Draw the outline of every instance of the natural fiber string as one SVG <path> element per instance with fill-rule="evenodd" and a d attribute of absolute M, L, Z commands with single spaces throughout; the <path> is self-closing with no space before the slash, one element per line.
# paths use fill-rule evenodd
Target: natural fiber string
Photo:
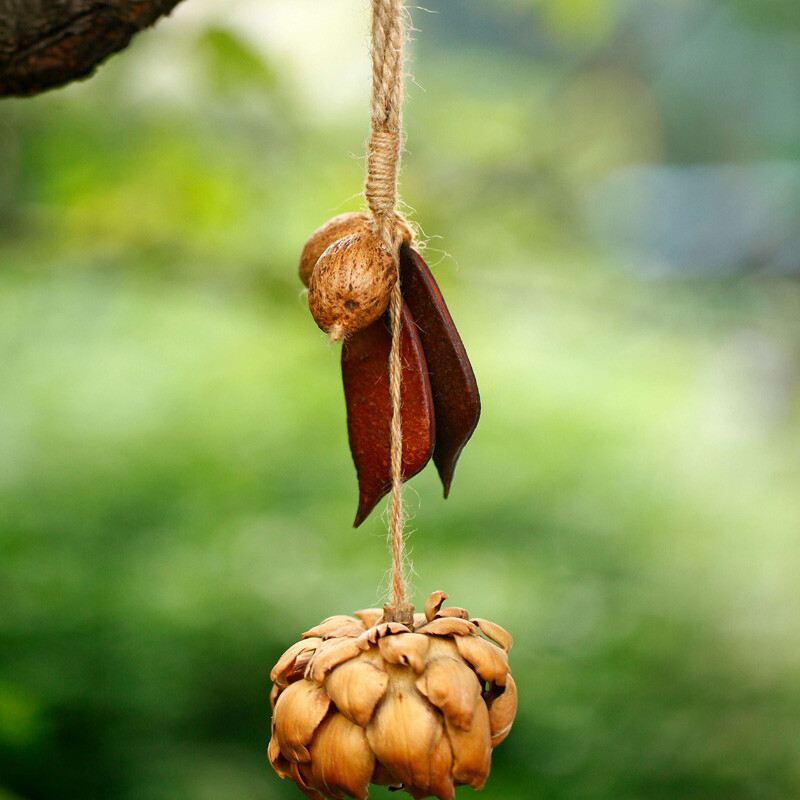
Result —
<path fill-rule="evenodd" d="M 367 173 L 364 192 L 374 223 L 375 231 L 392 253 L 399 268 L 399 248 L 408 230 L 407 223 L 397 214 L 398 192 L 398 177 L 402 147 L 402 119 L 404 32 L 402 0 L 372 0 L 372 54 L 373 72 L 371 126 L 367 152 Z M 405 573 L 405 554 L 403 501 L 401 395 L 402 369 L 400 346 L 402 299 L 399 277 L 391 291 L 390 312 L 392 332 L 389 372 L 392 409 L 391 432 L 391 465 L 390 536 L 392 552 L 391 598 L 386 610 L 386 617 L 407 622 L 413 612 L 407 601 L 407 581 Z"/>
<path fill-rule="evenodd" d="M 413 614 L 407 602 L 407 581 L 405 571 L 405 550 L 404 525 L 405 519 L 402 494 L 402 450 L 401 397 L 402 367 L 400 349 L 400 340 L 402 305 L 399 279 L 392 290 L 390 305 L 390 313 L 392 328 L 392 344 L 390 354 L 390 390 L 392 405 L 391 436 L 391 469 L 392 485 L 390 515 L 390 532 L 392 557 L 391 604 L 394 608 L 394 614 L 399 622 L 411 621 L 404 618 Z"/>
<path fill-rule="evenodd" d="M 370 136 L 367 153 L 367 173 L 365 185 L 365 196 L 376 226 L 376 232 L 396 256 L 400 242 L 401 233 L 396 214 L 398 195 L 397 182 L 402 146 L 403 59 L 404 44 L 403 7 L 402 0 L 373 0 L 372 41 L 373 75 Z"/>

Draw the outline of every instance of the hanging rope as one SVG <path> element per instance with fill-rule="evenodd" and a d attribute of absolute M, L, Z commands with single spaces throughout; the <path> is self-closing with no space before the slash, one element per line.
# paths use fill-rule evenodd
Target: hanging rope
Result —
<path fill-rule="evenodd" d="M 371 126 L 367 152 L 367 172 L 364 194 L 374 221 L 375 231 L 399 262 L 399 246 L 408 230 L 407 223 L 397 214 L 398 194 L 398 177 L 402 147 L 402 121 L 404 32 L 402 0 L 372 0 L 372 54 L 373 72 Z M 400 349 L 402 302 L 399 277 L 392 290 L 390 304 L 392 335 L 389 370 L 392 409 L 391 432 L 391 473 L 392 483 L 389 530 L 392 554 L 391 600 L 385 611 L 385 619 L 393 618 L 399 621 L 409 621 L 414 609 L 407 603 L 407 581 L 405 571 L 405 552 L 403 499 L 401 397 L 402 367 Z"/>

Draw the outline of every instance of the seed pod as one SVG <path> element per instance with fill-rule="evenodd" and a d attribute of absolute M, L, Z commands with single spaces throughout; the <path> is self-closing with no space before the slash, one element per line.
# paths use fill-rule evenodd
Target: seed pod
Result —
<path fill-rule="evenodd" d="M 339 239 L 354 233 L 371 233 L 370 218 L 367 214 L 355 212 L 348 212 L 336 216 L 329 220 L 317 229 L 308 239 L 301 254 L 298 272 L 301 280 L 305 286 L 309 285 L 310 277 L 318 259 L 327 247 Z"/>
<path fill-rule="evenodd" d="M 429 269 L 419 254 L 411 246 L 403 245 L 400 250 L 400 271 L 403 295 L 417 327 L 430 372 L 430 380 L 436 419 L 437 437 L 433 459 L 444 487 L 444 497 L 448 496 L 459 455 L 476 428 L 480 415 L 480 402 L 477 384 L 468 357 L 441 293 Z"/>
<path fill-rule="evenodd" d="M 419 613 L 412 624 L 386 623 L 370 609 L 358 623 L 349 624 L 340 638 L 305 638 L 301 647 L 314 648 L 304 678 L 292 665 L 298 645 L 289 648 L 273 671 L 275 701 L 269 759 L 279 776 L 292 778 L 307 796 L 319 800 L 322 796 L 338 800 L 344 795 L 362 800 L 367 797 L 369 783 L 404 789 L 417 800 L 428 796 L 453 800 L 455 785 L 466 784 L 481 789 L 489 773 L 492 749 L 508 735 L 516 713 L 517 689 L 508 671 L 504 652 L 480 636 L 477 627 L 439 611 L 442 592 L 433 594 L 427 604 L 431 617 Z M 443 629 L 434 634 L 425 631 L 436 623 L 466 623 L 447 634 Z"/>
<path fill-rule="evenodd" d="M 389 365 L 391 338 L 387 320 L 382 319 L 352 336 L 342 346 L 341 361 L 347 411 L 348 438 L 359 484 L 359 503 L 354 526 L 358 527 L 391 488 L 391 401 L 389 379 Z M 435 442 L 435 423 L 428 373 L 415 327 L 408 311 L 403 304 L 401 319 L 400 350 L 402 364 L 401 398 L 402 442 L 402 480 L 408 480 L 424 468 L 433 453 Z"/>
<path fill-rule="evenodd" d="M 327 247 L 317 261 L 309 283 L 309 307 L 318 326 L 328 334 L 332 341 L 337 341 L 367 327 L 381 316 L 388 306 L 391 290 L 397 279 L 397 265 L 387 247 L 371 233 L 356 233 L 343 237 Z"/>

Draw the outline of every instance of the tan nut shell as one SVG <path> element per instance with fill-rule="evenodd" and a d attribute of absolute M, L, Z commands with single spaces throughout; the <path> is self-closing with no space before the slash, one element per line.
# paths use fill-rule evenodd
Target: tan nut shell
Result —
<path fill-rule="evenodd" d="M 336 341 L 365 328 L 380 317 L 387 308 L 391 290 L 397 278 L 397 265 L 387 247 L 371 233 L 356 233 L 337 240 L 326 249 L 319 258 L 310 278 L 308 299 L 311 313 L 320 328 Z"/>
<path fill-rule="evenodd" d="M 377 609 L 364 609 L 354 617 L 332 616 L 306 633 L 307 638 L 287 650 L 272 672 L 274 713 L 268 756 L 279 777 L 292 779 L 311 800 L 352 798 L 367 799 L 370 783 L 404 789 L 416 800 L 429 796 L 453 800 L 456 785 L 467 784 L 480 790 L 490 771 L 492 749 L 508 735 L 516 713 L 518 692 L 508 669 L 507 652 L 481 636 L 481 632 L 510 645 L 510 635 L 493 623 L 479 618 L 480 628 L 463 618 L 463 609 L 441 609 L 444 592 L 430 597 L 426 614 L 415 615 L 413 623 L 384 622 Z M 363 632 L 353 639 L 357 627 Z"/>
<path fill-rule="evenodd" d="M 329 220 L 312 233 L 304 247 L 300 259 L 298 272 L 301 280 L 305 286 L 309 285 L 310 278 L 317 261 L 326 248 L 334 242 L 343 237 L 355 233 L 371 233 L 370 218 L 367 214 L 355 212 L 348 212 L 336 216 Z"/>

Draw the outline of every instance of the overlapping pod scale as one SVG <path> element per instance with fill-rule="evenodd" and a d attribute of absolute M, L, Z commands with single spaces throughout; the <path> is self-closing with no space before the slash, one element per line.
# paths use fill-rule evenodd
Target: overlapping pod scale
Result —
<path fill-rule="evenodd" d="M 363 728 L 347 719 L 341 714 L 334 714 L 325 720 L 317 731 L 310 749 L 312 776 L 312 783 L 322 791 L 337 795 L 343 793 L 359 800 L 365 800 L 368 796 L 368 786 L 375 767 L 375 756 L 370 748 Z"/>
<path fill-rule="evenodd" d="M 417 633 L 400 633 L 384 637 L 378 640 L 379 651 L 387 663 L 410 666 L 418 673 L 422 673 L 426 666 L 426 658 L 430 645 L 430 638 Z"/>
<path fill-rule="evenodd" d="M 447 736 L 443 732 L 431 755 L 430 782 L 428 789 L 431 794 L 443 800 L 452 800 L 455 796 L 455 787 L 452 775 L 453 755 L 451 744 Z M 412 790 L 412 796 L 419 798 L 425 797 L 425 791 L 415 794 Z"/>
<path fill-rule="evenodd" d="M 405 787 L 410 794 L 417 800 L 431 796 L 437 797 L 441 800 L 453 800 L 455 793 L 455 786 L 452 774 L 453 757 L 452 748 L 448 739 L 444 732 L 443 724 L 439 721 L 439 728 L 435 737 L 436 743 L 430 755 L 427 779 L 416 784 Z"/>
<path fill-rule="evenodd" d="M 312 660 L 315 654 L 315 650 L 307 650 L 298 655 L 291 669 L 286 674 L 287 683 L 290 683 L 303 677 L 310 661 Z"/>
<path fill-rule="evenodd" d="M 268 755 L 271 765 L 278 775 L 283 779 L 287 777 L 291 777 L 291 766 L 287 759 L 283 757 L 276 737 L 273 735 L 270 740 L 268 751 Z"/>
<path fill-rule="evenodd" d="M 456 636 L 455 642 L 460 654 L 475 670 L 482 680 L 501 686 L 505 685 L 508 672 L 508 658 L 506 652 L 490 642 L 477 636 Z"/>
<path fill-rule="evenodd" d="M 286 759 L 295 762 L 309 762 L 310 756 L 307 747 L 310 743 L 318 726 L 327 713 L 331 702 L 329 697 L 324 689 L 304 679 L 291 684 L 279 694 L 275 708 L 275 733 L 281 752 Z"/>
<path fill-rule="evenodd" d="M 410 631 L 408 627 L 401 623 L 395 622 L 382 622 L 373 626 L 359 636 L 357 640 L 360 647 L 365 650 L 371 645 L 377 644 L 380 638 L 391 635 L 404 633 Z"/>
<path fill-rule="evenodd" d="M 454 641 L 454 637 L 436 636 L 429 636 L 430 644 L 427 662 L 431 662 L 437 658 L 446 657 L 462 660 Z"/>
<path fill-rule="evenodd" d="M 316 637 L 324 637 L 344 627 L 354 625 L 359 628 L 359 632 L 363 631 L 363 626 L 361 622 L 354 617 L 343 615 L 337 615 L 328 618 L 319 624 L 303 634 L 303 638 Z"/>
<path fill-rule="evenodd" d="M 296 643 L 286 650 L 274 667 L 270 674 L 270 678 L 275 685 L 284 686 L 288 685 L 288 675 L 292 670 L 298 657 L 306 651 L 314 651 L 317 646 L 322 640 L 317 637 L 310 637 L 302 640 Z"/>
<path fill-rule="evenodd" d="M 330 672 L 325 683 L 326 690 L 337 709 L 352 722 L 365 727 L 372 716 L 376 706 L 385 694 L 390 678 L 384 670 L 367 660 L 359 658 L 346 661 Z"/>
<path fill-rule="evenodd" d="M 421 634 L 444 636 L 455 636 L 459 638 L 478 634 L 478 628 L 467 620 L 456 617 L 440 617 L 432 620 L 418 630 L 417 632 Z"/>
<path fill-rule="evenodd" d="M 405 632 L 410 632 L 410 629 L 403 623 L 391 621 L 393 622 L 388 622 L 380 623 L 374 627 L 377 633 L 376 641 L 380 637 L 395 634 L 399 634 Z"/>
<path fill-rule="evenodd" d="M 489 717 L 489 712 L 484 702 L 476 704 L 475 711 L 467 731 L 454 725 L 445 716 L 445 726 L 453 751 L 454 758 L 452 772 L 454 780 L 459 783 L 468 784 L 477 790 L 482 788 L 490 772 L 492 750 Z"/>
<path fill-rule="evenodd" d="M 500 694 L 490 698 L 488 707 L 492 748 L 495 747 L 503 741 L 509 734 L 516 715 L 517 707 L 517 692 L 516 685 L 511 675 L 508 675 L 506 685 Z"/>
<path fill-rule="evenodd" d="M 359 636 L 364 632 L 364 624 L 352 622 L 354 623 L 347 623 L 340 627 L 326 634 L 322 639 L 341 638 L 355 638 Z"/>
<path fill-rule="evenodd" d="M 317 647 L 314 657 L 311 661 L 306 672 L 306 677 L 310 678 L 320 685 L 329 671 L 340 664 L 358 655 L 361 649 L 354 638 L 327 639 Z"/>
<path fill-rule="evenodd" d="M 448 599 L 448 595 L 439 589 L 431 594 L 426 602 L 424 610 L 425 617 L 427 621 L 432 621 L 443 604 L 444 600 Z"/>
<path fill-rule="evenodd" d="M 416 682 L 416 687 L 431 703 L 439 708 L 453 725 L 464 730 L 469 730 L 477 704 L 482 703 L 481 694 L 481 686 L 474 672 L 462 661 L 449 657 L 442 657 L 431 661 L 424 673 Z"/>
<path fill-rule="evenodd" d="M 365 629 L 367 629 L 377 624 L 383 618 L 383 609 L 370 608 L 368 609 L 363 609 L 354 613 L 354 616 L 360 619 Z"/>
<path fill-rule="evenodd" d="M 310 786 L 309 783 L 311 779 L 311 772 L 310 768 L 307 764 L 303 764 L 292 762 L 291 767 L 291 775 L 292 779 L 303 793 L 307 797 L 311 800 L 324 800 L 324 796 Z"/>
<path fill-rule="evenodd" d="M 465 609 L 457 607 L 449 607 L 440 609 L 437 615 L 439 617 L 451 617 L 469 620 L 469 614 Z"/>
<path fill-rule="evenodd" d="M 398 668 L 393 668 L 388 692 L 366 728 L 367 739 L 377 759 L 404 783 L 414 786 L 426 786 L 429 778 L 430 757 L 438 740 L 441 722 L 436 710 L 416 689 L 413 682 L 414 678 Z"/>
<path fill-rule="evenodd" d="M 485 619 L 479 618 L 473 618 L 471 621 L 476 624 L 484 635 L 491 639 L 506 652 L 509 652 L 513 645 L 513 638 L 505 629 L 495 623 Z"/>

